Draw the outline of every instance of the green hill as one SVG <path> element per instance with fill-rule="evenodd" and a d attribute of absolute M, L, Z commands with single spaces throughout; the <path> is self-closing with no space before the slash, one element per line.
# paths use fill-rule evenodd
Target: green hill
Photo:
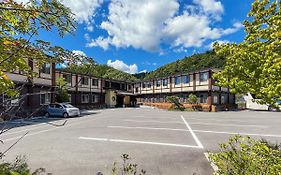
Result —
<path fill-rule="evenodd" d="M 203 69 L 212 68 L 223 68 L 225 64 L 225 58 L 219 57 L 213 52 L 210 51 L 205 53 L 200 54 L 196 54 L 189 57 L 186 57 L 180 60 L 178 60 L 169 64 L 167 64 L 147 74 L 143 79 L 145 80 L 155 78 L 165 77 L 171 75 L 182 73 L 186 73 L 194 71 L 198 71 Z"/>
<path fill-rule="evenodd" d="M 123 81 L 137 81 L 138 79 L 132 75 L 118 70 L 109 66 L 105 65 L 97 64 L 90 63 L 92 64 L 74 65 L 72 65 L 66 68 L 60 68 L 60 70 L 68 72 L 85 74 L 94 76 L 99 77 L 111 79 Z"/>
<path fill-rule="evenodd" d="M 94 76 L 99 77 L 118 80 L 123 81 L 132 81 L 145 80 L 155 78 L 159 78 L 181 73 L 186 73 L 194 71 L 198 71 L 203 69 L 212 68 L 223 68 L 225 64 L 225 59 L 217 56 L 214 52 L 209 51 L 205 53 L 192 55 L 192 56 L 181 59 L 158 68 L 154 71 L 147 73 L 140 73 L 132 75 L 118 70 L 109 66 L 105 65 L 98 64 L 93 61 L 84 64 L 78 65 L 72 65 L 66 68 L 62 68 L 60 69 L 68 72 L 85 74 Z"/>

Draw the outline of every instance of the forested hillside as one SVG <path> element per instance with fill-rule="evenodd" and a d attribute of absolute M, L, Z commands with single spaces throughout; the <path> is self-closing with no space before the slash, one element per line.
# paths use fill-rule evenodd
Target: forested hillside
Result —
<path fill-rule="evenodd" d="M 215 53 L 210 51 L 202 54 L 196 54 L 185 58 L 160 67 L 154 71 L 153 71 L 146 75 L 143 79 L 147 79 L 163 77 L 180 73 L 186 73 L 194 71 L 196 71 L 209 68 L 220 68 L 224 67 L 225 63 L 225 59 L 222 57 L 218 57 Z"/>
<path fill-rule="evenodd" d="M 72 65 L 66 68 L 60 68 L 61 70 L 74 73 L 78 73 L 90 75 L 98 77 L 106 78 L 124 81 L 137 81 L 138 79 L 132 75 L 118 70 L 114 68 L 110 67 L 106 65 L 96 64 L 83 64 L 81 65 Z"/>
<path fill-rule="evenodd" d="M 219 57 L 212 52 L 205 52 L 207 53 L 198 54 L 178 60 L 169 64 L 167 64 L 149 73 L 140 73 L 132 75 L 118 70 L 114 68 L 104 65 L 98 64 L 93 61 L 85 63 L 78 65 L 74 64 L 66 68 L 61 68 L 61 70 L 74 73 L 79 73 L 91 75 L 99 77 L 112 79 L 124 81 L 132 81 L 145 80 L 147 79 L 163 77 L 180 73 L 186 73 L 200 70 L 210 68 L 222 68 L 225 64 L 225 60 L 223 57 Z"/>

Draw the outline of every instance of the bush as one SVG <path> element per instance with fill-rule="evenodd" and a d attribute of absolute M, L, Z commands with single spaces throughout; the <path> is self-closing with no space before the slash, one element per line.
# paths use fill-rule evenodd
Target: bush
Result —
<path fill-rule="evenodd" d="M 111 171 L 112 175 L 145 175 L 146 173 L 147 172 L 141 169 L 140 172 L 141 173 L 138 173 L 137 164 L 128 163 L 128 160 L 130 160 L 130 158 L 128 154 L 124 154 L 121 156 L 123 163 L 122 161 L 122 165 L 119 166 L 115 161 L 114 163 Z M 103 173 L 99 172 L 98 171 L 97 175 L 103 175 Z"/>
<path fill-rule="evenodd" d="M 16 157 L 15 161 L 11 163 L 4 162 L 0 163 L 0 174 L 3 175 L 38 175 L 46 171 L 42 168 L 37 169 L 35 172 L 31 172 L 27 163 L 26 162 L 26 158 L 24 157 L 19 156 L 17 157 Z"/>
<path fill-rule="evenodd" d="M 189 95 L 187 100 L 189 104 L 197 104 L 198 100 L 197 96 L 193 94 L 191 94 Z"/>
<path fill-rule="evenodd" d="M 172 103 L 172 105 L 171 109 L 177 110 L 184 111 L 185 108 L 184 107 L 180 102 L 180 98 L 176 96 L 167 96 L 166 99 L 168 102 Z"/>
<path fill-rule="evenodd" d="M 218 171 L 216 173 L 220 175 L 254 175 L 258 174 L 263 175 L 280 175 L 281 169 L 281 155 L 280 146 L 272 144 L 264 140 L 254 140 L 249 137 L 244 137 L 237 135 L 231 138 L 230 138 L 228 142 L 220 145 L 221 151 L 218 153 L 209 153 L 209 157 L 212 162 L 218 167 Z"/>

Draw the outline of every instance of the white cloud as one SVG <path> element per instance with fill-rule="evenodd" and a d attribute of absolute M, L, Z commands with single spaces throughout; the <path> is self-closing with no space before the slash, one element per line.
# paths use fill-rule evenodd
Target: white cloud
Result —
<path fill-rule="evenodd" d="M 82 22 L 88 23 L 92 21 L 95 14 L 96 10 L 103 2 L 103 0 L 61 0 L 61 3 L 70 8 L 71 10 L 75 15 L 76 20 L 80 23 L 84 23 Z"/>
<path fill-rule="evenodd" d="M 83 51 L 79 50 L 74 50 L 72 52 L 74 55 L 78 55 L 86 57 L 86 55 Z"/>
<path fill-rule="evenodd" d="M 138 72 L 138 68 L 136 64 L 128 65 L 122 61 L 121 60 L 117 60 L 113 61 L 112 60 L 108 60 L 107 63 L 107 65 L 114 68 L 127 73 L 134 74 Z"/>
<path fill-rule="evenodd" d="M 223 36 L 231 34 L 236 32 L 242 28 L 241 23 L 235 23 L 232 27 L 224 29 L 222 28 L 213 27 L 213 22 L 220 19 L 224 11 L 223 5 L 217 0 L 193 0 L 193 4 L 187 5 L 183 12 L 179 11 L 180 3 L 176 0 L 140 0 L 136 1 L 128 0 L 111 0 L 109 7 L 109 12 L 107 20 L 101 23 L 100 27 L 106 31 L 107 31 L 108 35 L 103 37 L 99 37 L 95 39 L 88 40 L 87 47 L 101 47 L 106 50 L 111 45 L 120 48 L 120 47 L 125 48 L 132 47 L 136 49 L 142 49 L 146 51 L 162 51 L 161 45 L 167 45 L 175 51 L 184 51 L 188 48 L 193 47 L 201 47 L 208 40 L 215 40 L 219 39 Z"/>
<path fill-rule="evenodd" d="M 221 45 L 221 44 L 230 43 L 230 41 L 226 40 L 218 40 L 214 41 L 207 46 L 207 49 L 213 49 L 213 44 L 216 42 Z"/>
<path fill-rule="evenodd" d="M 194 3 L 199 5 L 203 10 L 205 13 L 210 15 L 216 19 L 216 20 L 220 20 L 221 19 L 221 15 L 224 11 L 224 8 L 220 1 L 214 0 L 193 0 Z"/>
<path fill-rule="evenodd" d="M 147 73 L 149 71 L 145 70 L 143 70 L 138 73 Z"/>
<path fill-rule="evenodd" d="M 105 50 L 107 50 L 109 46 L 110 40 L 110 38 L 107 38 L 99 37 L 95 40 L 93 40 L 93 39 L 85 45 L 87 46 L 85 47 L 91 47 L 98 46 L 104 49 Z M 89 40 L 89 36 L 87 36 L 89 35 L 85 36 L 85 38 Z"/>
<path fill-rule="evenodd" d="M 112 0 L 109 6 L 109 12 L 108 21 L 101 22 L 101 28 L 107 31 L 110 38 L 110 40 L 106 40 L 112 45 L 118 47 L 122 47 L 126 48 L 131 46 L 138 49 L 153 51 L 159 50 L 160 41 L 162 36 L 161 30 L 164 26 L 164 21 L 169 18 L 175 15 L 178 10 L 179 6 L 177 0 L 144 0 L 140 1 L 124 0 Z"/>
<path fill-rule="evenodd" d="M 207 16 L 193 15 L 189 15 L 186 11 L 185 13 L 179 16 L 177 16 L 167 21 L 167 25 L 163 31 L 164 35 L 165 36 L 166 36 L 165 40 L 167 43 L 171 43 L 172 48 L 182 47 L 186 48 L 193 47 L 201 47 L 206 40 L 212 40 L 219 39 L 220 37 L 234 33 L 241 29 L 241 25 L 237 24 L 236 22 L 232 28 L 223 29 L 219 28 L 211 28 L 210 26 L 210 22 L 211 22 Z M 180 49 L 184 50 L 183 48 Z"/>

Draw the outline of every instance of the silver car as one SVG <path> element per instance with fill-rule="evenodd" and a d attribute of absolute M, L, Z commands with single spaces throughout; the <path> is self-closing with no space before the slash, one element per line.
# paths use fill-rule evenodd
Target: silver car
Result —
<path fill-rule="evenodd" d="M 47 107 L 46 114 L 45 112 L 45 117 L 56 116 L 61 116 L 65 118 L 74 116 L 78 116 L 80 115 L 80 111 L 79 109 L 75 107 L 70 104 L 60 103 L 56 103 L 54 104 L 49 104 Z"/>

